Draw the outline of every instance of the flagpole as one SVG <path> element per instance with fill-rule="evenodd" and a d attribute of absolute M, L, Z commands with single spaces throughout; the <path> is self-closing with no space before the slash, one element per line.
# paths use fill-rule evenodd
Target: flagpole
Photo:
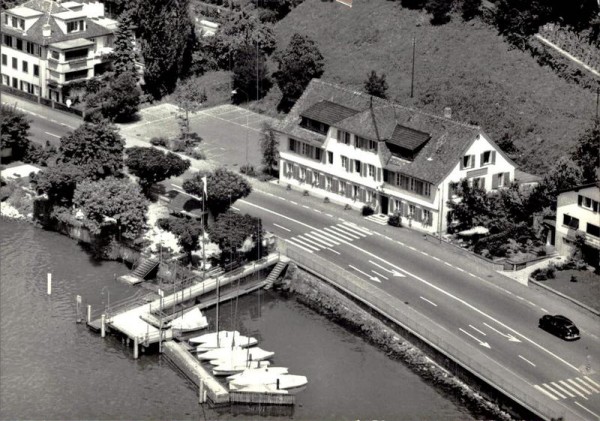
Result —
<path fill-rule="evenodd" d="M 207 182 L 206 175 L 203 179 L 203 184 L 204 184 L 203 188 L 202 207 L 202 248 L 203 270 L 203 279 L 205 279 L 206 269 L 206 262 L 205 247 L 206 243 L 205 236 L 205 222 L 206 224 L 205 217 L 206 217 L 205 210 L 205 203 L 207 199 L 207 185 L 206 187 Z"/>

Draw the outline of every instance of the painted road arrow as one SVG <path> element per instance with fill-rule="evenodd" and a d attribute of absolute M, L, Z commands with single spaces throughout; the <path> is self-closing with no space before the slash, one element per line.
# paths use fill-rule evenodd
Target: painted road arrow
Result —
<path fill-rule="evenodd" d="M 488 324 L 484 322 L 483 324 L 492 330 L 506 338 L 510 341 L 513 342 L 521 342 L 519 339 L 514 336 L 510 334 L 505 334 L 494 328 Z"/>
<path fill-rule="evenodd" d="M 478 338 L 466 331 L 461 328 L 458 329 L 461 331 L 472 338 L 476 340 L 479 344 L 480 345 L 489 349 L 491 349 L 491 346 L 486 342 L 484 342 L 478 339 Z"/>
<path fill-rule="evenodd" d="M 351 265 L 349 265 L 349 267 L 362 274 L 371 280 L 376 282 L 381 283 L 381 280 L 375 276 L 372 276 L 366 273 Z"/>
<path fill-rule="evenodd" d="M 369 260 L 370 263 L 391 274 L 395 277 L 405 277 L 405 275 L 400 272 L 396 270 L 390 270 L 386 268 L 371 260 Z"/>

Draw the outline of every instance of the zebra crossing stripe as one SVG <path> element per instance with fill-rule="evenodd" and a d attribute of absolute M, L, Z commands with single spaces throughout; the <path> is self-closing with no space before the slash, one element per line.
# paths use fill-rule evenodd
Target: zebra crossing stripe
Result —
<path fill-rule="evenodd" d="M 358 231 L 362 232 L 367 235 L 372 235 L 372 232 L 357 225 L 352 223 L 345 222 L 342 224 L 350 227 Z"/>
<path fill-rule="evenodd" d="M 312 246 L 318 248 L 316 249 L 321 249 L 327 247 L 320 244 L 311 239 L 306 237 L 306 234 L 301 235 L 303 236 L 297 236 L 298 239 Z"/>
<path fill-rule="evenodd" d="M 293 241 L 297 242 L 304 246 L 314 250 L 317 251 L 319 250 L 319 247 L 315 247 L 315 246 L 310 244 L 307 242 L 301 237 L 298 236 L 294 238 L 293 237 Z"/>
<path fill-rule="evenodd" d="M 333 239 L 321 232 L 317 232 L 313 231 L 312 233 L 311 231 L 311 235 L 316 236 L 332 243 L 335 245 L 338 245 L 342 243 Z"/>
<path fill-rule="evenodd" d="M 587 376 L 584 376 L 584 378 L 597 387 L 600 388 L 600 384 L 597 383 L 593 380 Z"/>
<path fill-rule="evenodd" d="M 547 389 L 549 390 L 554 394 L 563 399 L 566 399 L 567 397 L 561 393 L 551 387 L 549 384 L 545 383 L 542 385 Z"/>
<path fill-rule="evenodd" d="M 558 398 L 553 395 L 549 392 L 547 391 L 543 388 L 538 385 L 534 385 L 534 388 L 548 396 L 552 399 L 554 400 L 558 400 Z"/>
<path fill-rule="evenodd" d="M 313 253 L 313 251 L 301 245 L 294 242 L 294 241 L 290 239 L 286 239 L 284 240 L 294 246 L 304 250 L 310 253 Z"/>
<path fill-rule="evenodd" d="M 572 379 L 567 379 L 567 381 L 583 391 L 587 394 L 590 395 L 593 393 L 589 391 L 583 387 L 578 383 Z"/>
<path fill-rule="evenodd" d="M 587 399 L 581 392 L 574 388 L 563 380 L 561 380 L 558 382 L 567 388 L 568 388 L 581 397 L 585 399 Z"/>
<path fill-rule="evenodd" d="M 596 393 L 600 393 L 600 391 L 594 387 L 585 382 L 584 379 L 580 378 L 575 379 L 584 385 L 589 388 L 594 392 Z"/>
<path fill-rule="evenodd" d="M 341 235 L 345 235 L 348 236 L 353 239 L 356 240 L 361 238 L 359 235 L 353 234 L 341 229 L 336 226 L 331 226 L 330 229 L 335 231 L 341 234 Z"/>
<path fill-rule="evenodd" d="M 318 233 L 318 235 L 323 236 L 332 240 L 338 244 L 345 243 L 349 242 L 345 240 L 338 237 L 328 232 L 322 231 Z"/>
<path fill-rule="evenodd" d="M 332 242 L 326 241 L 316 236 L 311 233 L 305 233 L 304 236 L 309 237 L 312 239 L 312 240 L 325 245 L 325 246 L 330 247 L 334 245 Z"/>
<path fill-rule="evenodd" d="M 564 388 L 555 382 L 551 382 L 552 385 L 566 394 L 570 397 L 576 397 L 572 393 L 568 391 Z"/>
<path fill-rule="evenodd" d="M 338 224 L 334 227 L 331 228 L 336 228 L 342 230 L 342 232 L 349 232 L 350 234 L 359 236 L 363 238 L 367 236 L 367 235 L 363 233 L 353 229 L 350 229 L 352 228 L 342 224 Z"/>
<path fill-rule="evenodd" d="M 327 227 L 323 230 L 326 231 L 335 235 L 336 235 L 349 242 L 353 240 L 354 238 L 348 236 L 335 231 L 330 229 L 330 228 Z"/>

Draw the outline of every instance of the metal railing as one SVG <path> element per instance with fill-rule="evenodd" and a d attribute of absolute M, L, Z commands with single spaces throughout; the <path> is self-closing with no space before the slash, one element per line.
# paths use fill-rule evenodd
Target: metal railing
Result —
<path fill-rule="evenodd" d="M 404 304 L 397 298 L 392 296 L 384 291 L 327 260 L 301 250 L 293 246 L 279 242 L 282 246 L 280 250 L 282 254 L 286 255 L 302 268 L 331 283 L 369 306 L 385 317 L 400 325 L 433 348 L 450 358 L 466 370 L 479 378 L 524 407 L 543 418 L 549 419 L 564 416 L 565 409 L 555 402 L 548 400 L 541 400 L 530 392 L 532 386 L 520 379 L 515 379 L 514 375 L 507 373 L 505 377 L 493 371 L 469 355 L 468 350 L 458 348 L 435 333 L 435 327 L 430 320 Z M 496 364 L 494 360 L 490 360 L 491 364 L 496 365 L 501 373 L 506 369 Z"/>

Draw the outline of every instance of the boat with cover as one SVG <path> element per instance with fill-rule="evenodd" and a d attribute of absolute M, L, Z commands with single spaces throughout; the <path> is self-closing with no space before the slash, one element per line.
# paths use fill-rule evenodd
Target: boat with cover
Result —
<path fill-rule="evenodd" d="M 236 361 L 228 362 L 215 366 L 212 371 L 214 376 L 229 376 L 234 375 L 248 369 L 253 369 L 266 368 L 270 365 L 270 361 L 246 361 L 242 362 Z"/>
<path fill-rule="evenodd" d="M 170 328 L 183 332 L 189 332 L 202 329 L 208 327 L 208 322 L 206 318 L 198 308 L 194 308 L 194 309 L 172 320 L 170 324 Z"/>
<path fill-rule="evenodd" d="M 229 382 L 229 386 L 230 390 L 250 391 L 257 391 L 263 389 L 270 391 L 286 390 L 290 393 L 297 393 L 305 389 L 308 381 L 306 376 L 286 374 L 280 374 L 265 372 L 259 373 L 252 373 L 240 376 Z"/>
<path fill-rule="evenodd" d="M 263 367 L 253 368 L 249 367 L 242 371 L 236 374 L 229 375 L 227 378 L 228 381 L 232 381 L 241 378 L 250 378 L 258 376 L 270 374 L 277 375 L 284 374 L 288 374 L 288 367 L 282 367 L 272 366 L 268 365 Z"/>
<path fill-rule="evenodd" d="M 199 360 L 210 360 L 211 364 L 216 365 L 220 365 L 224 363 L 242 362 L 249 361 L 260 361 L 272 358 L 274 356 L 274 352 L 264 350 L 258 347 L 248 348 L 244 349 L 240 347 L 219 348 L 210 350 L 198 355 Z"/>
<path fill-rule="evenodd" d="M 196 352 L 203 352 L 219 348 L 229 348 L 237 346 L 244 348 L 251 347 L 257 345 L 258 341 L 255 337 L 248 337 L 240 334 L 236 331 L 220 331 L 218 337 L 218 344 L 217 341 L 217 333 L 202 335 L 191 339 L 188 341 L 192 344 L 200 343 L 196 348 Z"/>

